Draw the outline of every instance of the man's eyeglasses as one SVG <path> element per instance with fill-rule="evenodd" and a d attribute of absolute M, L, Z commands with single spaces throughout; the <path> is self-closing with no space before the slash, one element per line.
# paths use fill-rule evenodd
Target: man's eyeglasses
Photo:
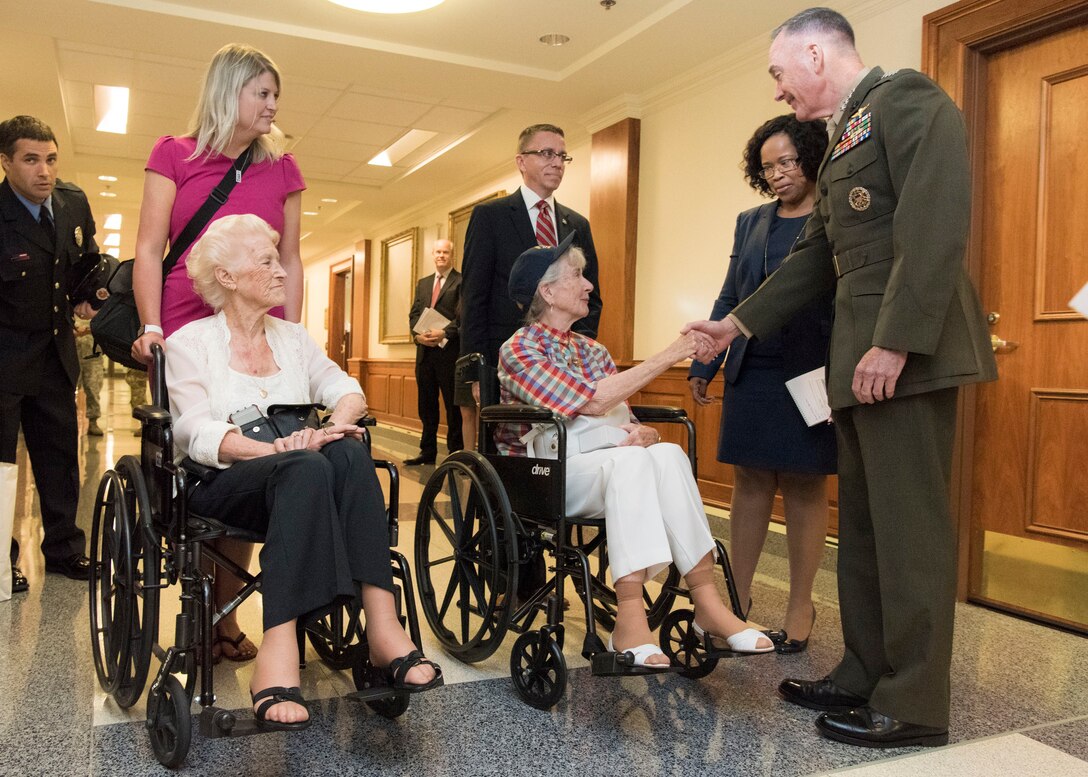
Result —
<path fill-rule="evenodd" d="M 800 166 L 798 157 L 781 159 L 777 164 L 769 164 L 762 167 L 759 173 L 760 177 L 766 180 L 772 179 L 777 172 L 787 173 L 796 169 Z"/>
<path fill-rule="evenodd" d="M 563 163 L 568 164 L 574 161 L 572 157 L 563 152 L 557 152 L 551 149 L 541 149 L 539 150 L 527 150 L 519 152 L 522 155 L 537 155 L 547 162 L 551 162 L 557 159 Z"/>

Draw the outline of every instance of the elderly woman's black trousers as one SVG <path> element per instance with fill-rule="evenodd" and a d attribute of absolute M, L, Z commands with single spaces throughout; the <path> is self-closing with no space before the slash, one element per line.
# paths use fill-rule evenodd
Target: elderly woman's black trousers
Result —
<path fill-rule="evenodd" d="M 350 438 L 327 444 L 320 452 L 292 451 L 235 463 L 210 482 L 197 485 L 190 498 L 191 510 L 229 525 L 266 535 L 260 554 L 265 631 L 292 619 L 320 613 L 356 594 L 360 583 L 393 590 L 388 528 L 384 500 L 370 453 L 364 444 Z"/>

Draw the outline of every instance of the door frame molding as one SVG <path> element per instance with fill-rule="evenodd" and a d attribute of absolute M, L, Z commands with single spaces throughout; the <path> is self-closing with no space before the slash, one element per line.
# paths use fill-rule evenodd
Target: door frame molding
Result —
<path fill-rule="evenodd" d="M 1088 21 L 1088 0 L 963 0 L 924 16 L 922 33 L 922 67 L 952 98 L 963 111 L 967 127 L 973 197 L 970 230 L 966 259 L 969 274 L 977 288 L 981 288 L 983 266 L 981 252 L 981 203 L 985 187 L 982 144 L 974 141 L 984 136 L 986 111 L 985 93 L 988 55 Z M 981 564 L 974 571 L 970 562 L 973 526 L 971 490 L 977 387 L 968 385 L 961 391 L 951 489 L 952 513 L 957 526 L 958 548 L 957 596 L 961 601 L 967 599 L 972 575 L 981 575 Z"/>

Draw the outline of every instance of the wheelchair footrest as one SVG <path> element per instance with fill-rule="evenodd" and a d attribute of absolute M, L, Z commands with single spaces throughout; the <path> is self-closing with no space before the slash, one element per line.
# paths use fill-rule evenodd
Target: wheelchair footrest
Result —
<path fill-rule="evenodd" d="M 256 720 L 250 716 L 240 717 L 237 712 L 211 706 L 202 709 L 199 716 L 199 728 L 202 736 L 210 739 L 228 737 L 239 737 L 262 733 L 266 731 L 259 727 Z"/>
<path fill-rule="evenodd" d="M 632 665 L 630 654 L 623 652 L 606 652 L 593 654 L 591 661 L 591 673 L 595 676 L 634 676 L 664 674 L 681 671 L 682 667 L 676 666 L 671 666 L 666 669 L 658 669 Z"/>
<path fill-rule="evenodd" d="M 410 692 L 396 689 L 389 686 L 374 686 L 346 694 L 344 698 L 352 699 L 364 702 L 395 698 L 401 696 L 411 696 Z"/>

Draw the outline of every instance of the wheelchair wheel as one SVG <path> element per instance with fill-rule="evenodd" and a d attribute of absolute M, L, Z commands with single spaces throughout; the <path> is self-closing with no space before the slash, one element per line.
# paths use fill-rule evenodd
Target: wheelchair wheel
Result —
<path fill-rule="evenodd" d="M 416 523 L 415 562 L 418 587 L 423 611 L 433 632 L 449 653 L 466 662 L 476 662 L 492 655 L 504 638 L 512 617 L 512 607 L 499 605 L 511 602 L 517 584 L 516 535 L 508 499 L 495 470 L 484 457 L 474 451 L 460 451 L 448 457 L 429 479 L 421 499 Z"/>
<path fill-rule="evenodd" d="M 707 676 L 716 668 L 719 659 L 708 654 L 702 640 L 693 630 L 694 614 L 691 610 L 677 610 L 667 616 L 661 626 L 659 639 L 661 648 L 673 664 L 682 667 L 680 675 L 692 679 L 698 679 Z"/>
<path fill-rule="evenodd" d="M 150 502 L 138 459 L 130 456 L 121 459 L 115 469 L 106 473 L 100 484 L 93 515 L 90 551 L 93 565 L 89 579 L 90 622 L 93 658 L 101 687 L 123 708 L 131 707 L 140 697 L 146 682 L 153 644 L 157 634 L 160 565 L 159 544 L 150 529 Z"/>
<path fill-rule="evenodd" d="M 361 622 L 361 607 L 358 596 L 349 604 L 336 608 L 331 612 L 310 622 L 305 629 L 308 640 L 323 662 L 332 669 L 338 671 L 352 668 L 354 653 L 365 639 Z"/>
<path fill-rule="evenodd" d="M 153 750 L 158 761 L 167 768 L 177 768 L 184 760 L 191 744 L 192 724 L 189 698 L 185 693 L 181 683 L 173 675 L 166 675 L 157 691 L 153 688 L 147 700 L 147 726 Z"/>
<path fill-rule="evenodd" d="M 510 660 L 511 674 L 516 691 L 523 700 L 531 706 L 543 710 L 551 709 L 564 694 L 567 682 L 567 669 L 561 648 L 551 636 L 534 631 L 521 634 L 514 644 Z"/>

